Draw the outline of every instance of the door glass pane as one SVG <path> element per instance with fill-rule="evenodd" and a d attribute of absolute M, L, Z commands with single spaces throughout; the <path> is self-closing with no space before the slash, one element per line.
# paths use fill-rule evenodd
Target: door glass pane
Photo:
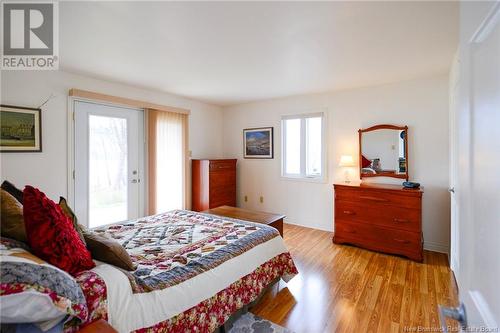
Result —
<path fill-rule="evenodd" d="M 313 118 L 307 118 L 306 121 L 306 174 L 309 176 L 320 176 L 322 171 L 322 117 L 315 117 Z"/>
<path fill-rule="evenodd" d="M 127 173 L 128 150 L 127 143 L 127 120 L 122 118 L 117 118 L 101 116 L 89 115 L 89 226 L 94 227 L 115 222 L 126 220 L 128 216 L 127 199 L 127 184 L 128 186 Z"/>
<path fill-rule="evenodd" d="M 301 123 L 301 119 L 286 119 L 285 122 L 285 145 L 286 149 L 285 154 L 286 158 L 285 163 L 285 174 L 291 175 L 296 174 L 300 174 L 300 149 L 301 151 L 300 143 Z"/>

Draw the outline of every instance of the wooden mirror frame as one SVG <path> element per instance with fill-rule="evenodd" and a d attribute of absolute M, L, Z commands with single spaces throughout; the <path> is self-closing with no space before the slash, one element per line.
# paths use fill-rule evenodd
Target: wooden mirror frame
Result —
<path fill-rule="evenodd" d="M 404 179 L 408 182 L 409 177 L 408 168 L 409 163 L 408 162 L 408 126 L 400 126 L 385 124 L 377 125 L 367 128 L 358 130 L 359 138 L 359 167 L 360 179 L 364 178 L 373 177 L 388 177 Z M 383 129 L 401 130 L 405 130 L 405 149 L 406 171 L 404 174 L 389 174 L 391 173 L 385 174 L 362 174 L 362 133 Z"/>

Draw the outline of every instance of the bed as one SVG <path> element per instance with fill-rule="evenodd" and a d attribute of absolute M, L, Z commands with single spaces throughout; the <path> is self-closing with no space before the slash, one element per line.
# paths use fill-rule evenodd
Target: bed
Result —
<path fill-rule="evenodd" d="M 138 268 L 130 272 L 99 261 L 93 270 L 81 272 L 76 278 L 83 291 L 89 312 L 86 321 L 74 319 L 66 323 L 65 332 L 74 332 L 87 323 L 103 318 L 120 332 L 212 332 L 225 322 L 233 313 L 255 300 L 268 285 L 280 278 L 288 282 L 298 271 L 277 230 L 269 226 L 207 214 L 183 210 L 177 210 L 136 220 L 113 224 L 93 230 L 121 242 Z"/>

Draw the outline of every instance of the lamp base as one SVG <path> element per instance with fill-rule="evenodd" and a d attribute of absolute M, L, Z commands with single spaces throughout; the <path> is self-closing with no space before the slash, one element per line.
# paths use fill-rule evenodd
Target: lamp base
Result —
<path fill-rule="evenodd" d="M 348 184 L 351 183 L 349 172 L 349 171 L 346 167 L 346 170 L 344 172 L 344 183 Z"/>

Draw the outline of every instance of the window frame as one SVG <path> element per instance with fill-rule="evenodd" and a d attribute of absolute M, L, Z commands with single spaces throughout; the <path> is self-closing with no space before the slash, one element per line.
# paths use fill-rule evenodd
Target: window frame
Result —
<path fill-rule="evenodd" d="M 315 112 L 299 114 L 283 115 L 281 118 L 281 175 L 282 179 L 324 183 L 327 179 L 327 121 L 326 112 L 321 111 L 319 112 Z M 321 139 L 322 146 L 321 153 L 321 174 L 316 176 L 314 175 L 307 175 L 306 171 L 307 167 L 307 131 L 306 126 L 308 118 L 316 118 L 321 117 L 321 130 L 322 128 Z M 290 120 L 292 119 L 300 119 L 301 123 L 300 134 L 300 174 L 286 174 L 286 120 Z"/>

